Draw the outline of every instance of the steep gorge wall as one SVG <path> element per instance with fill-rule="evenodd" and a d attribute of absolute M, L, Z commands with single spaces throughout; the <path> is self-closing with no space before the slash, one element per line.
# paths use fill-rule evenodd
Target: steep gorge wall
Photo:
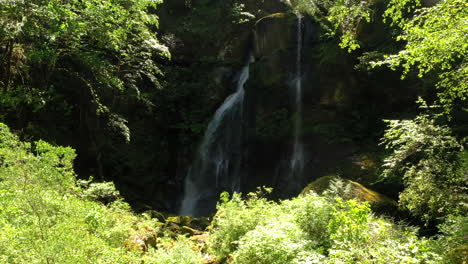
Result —
<path fill-rule="evenodd" d="M 162 8 L 161 27 L 167 30 L 165 34 L 173 37 L 173 64 L 182 66 L 206 81 L 205 86 L 211 88 L 206 90 L 199 89 L 200 95 L 209 107 L 204 108 L 201 122 L 207 123 L 216 109 L 233 89 L 231 81 L 250 50 L 254 51 L 255 62 L 251 66 L 250 78 L 246 85 L 247 136 L 244 143 L 244 161 L 242 165 L 247 173 L 241 181 L 244 190 L 251 190 L 261 185 L 274 186 L 278 197 L 285 197 L 299 193 L 300 189 L 285 191 L 290 184 L 283 174 L 291 154 L 294 102 L 290 86 L 293 76 L 297 42 L 296 16 L 282 1 L 241 1 L 245 7 L 244 11 L 251 13 L 256 17 L 245 23 L 235 24 L 204 17 L 205 21 L 200 23 L 215 24 L 209 32 L 193 34 L 177 32 L 184 19 L 199 19 L 187 5 L 177 1 L 172 1 Z M 353 174 L 343 176 L 357 179 L 365 177 L 376 168 L 374 161 L 363 161 L 369 145 L 374 145 L 383 126 L 382 119 L 408 110 L 416 98 L 417 90 L 399 79 L 398 74 L 388 70 L 359 71 L 355 66 L 361 53 L 347 53 L 339 48 L 336 40 L 323 37 L 321 26 L 310 17 L 306 17 L 302 26 L 304 45 L 302 62 L 304 95 L 303 126 L 302 136 L 305 144 L 306 160 L 303 180 L 296 186 L 304 186 L 311 180 L 330 174 Z M 177 185 L 183 180 L 195 152 L 197 139 L 204 133 L 202 128 L 197 134 L 191 134 L 193 141 L 179 149 Z M 387 38 L 382 25 L 369 24 L 361 27 L 361 37 L 366 39 L 368 43 L 378 45 Z M 362 166 L 363 162 L 372 163 L 372 166 Z M 211 59 L 211 64 L 200 65 Z M 187 85 L 180 89 L 195 88 Z M 196 38 L 197 34 L 206 38 Z"/>
<path fill-rule="evenodd" d="M 365 44 L 361 51 L 349 54 L 339 48 L 336 38 L 325 37 L 323 28 L 310 17 L 304 17 L 301 27 L 302 39 L 301 65 L 303 98 L 302 125 L 301 136 L 306 152 L 304 178 L 293 183 L 285 175 L 291 155 L 294 138 L 295 102 L 291 84 L 296 75 L 298 38 L 297 18 L 285 0 L 167 0 L 155 10 L 160 18 L 160 27 L 154 29 L 157 36 L 171 51 L 171 60 L 157 56 L 152 58 L 163 74 L 155 76 L 157 84 L 143 76 L 136 84 L 130 81 L 125 85 L 126 89 L 117 92 L 113 86 L 99 91 L 99 96 L 112 111 L 100 113 L 94 96 L 80 78 L 67 74 L 56 74 L 52 82 L 58 89 L 51 91 L 54 98 L 40 110 L 25 102 L 26 107 L 13 110 L 7 123 L 27 140 L 43 139 L 61 145 L 69 145 L 77 150 L 76 170 L 80 177 L 114 181 L 118 188 L 135 209 L 152 209 L 175 212 L 179 206 L 188 169 L 195 159 L 197 148 L 216 110 L 236 88 L 235 80 L 249 53 L 253 53 L 256 61 L 250 65 L 249 79 L 245 85 L 245 97 L 242 151 L 242 191 L 249 191 L 260 185 L 274 186 L 278 197 L 294 196 L 308 181 L 324 175 L 336 174 L 355 179 L 364 178 L 376 168 L 375 159 L 366 159 L 375 153 L 368 154 L 368 146 L 375 146 L 383 126 L 382 120 L 406 111 L 415 99 L 420 83 L 401 82 L 397 74 L 388 70 L 360 71 L 355 68 L 363 52 L 388 42 L 389 34 L 380 23 L 361 24 L 359 37 Z M 66 59 L 62 63 L 86 76 L 87 69 L 80 62 Z M 34 75 L 44 72 L 31 70 Z"/>
<path fill-rule="evenodd" d="M 309 17 L 303 21 L 303 56 L 302 60 L 303 80 L 303 129 L 301 133 L 305 146 L 306 158 L 303 182 L 293 184 L 303 186 L 312 180 L 328 174 L 347 173 L 365 151 L 366 145 L 375 145 L 383 125 L 381 119 L 395 115 L 408 109 L 416 97 L 417 89 L 408 89 L 408 84 L 400 80 L 397 74 L 389 70 L 376 71 L 371 74 L 356 69 L 358 54 L 349 54 L 339 49 L 336 42 L 322 37 L 322 31 L 319 24 Z M 249 147 L 251 158 L 247 159 L 253 180 L 246 188 L 251 190 L 260 185 L 275 186 L 278 190 L 278 196 L 283 197 L 293 195 L 300 190 L 282 192 L 291 184 L 285 176 L 292 149 L 294 106 L 293 94 L 290 87 L 293 77 L 297 43 L 296 36 L 296 16 L 289 12 L 269 15 L 257 21 L 255 28 L 255 37 L 254 44 L 256 61 L 253 65 L 248 89 L 251 93 L 253 110 L 252 135 Z M 377 38 L 382 28 L 365 28 L 365 34 Z M 358 168 L 353 168 L 353 175 L 345 175 L 358 178 L 360 173 Z"/>

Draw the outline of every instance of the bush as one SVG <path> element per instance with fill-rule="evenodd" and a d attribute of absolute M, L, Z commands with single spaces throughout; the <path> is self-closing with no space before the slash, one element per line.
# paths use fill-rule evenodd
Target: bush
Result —
<path fill-rule="evenodd" d="M 284 215 L 279 219 L 269 219 L 268 223 L 258 226 L 253 230 L 249 231 L 239 242 L 239 249 L 236 251 L 234 263 L 243 264 L 257 263 L 258 264 L 276 264 L 293 263 L 297 256 L 304 252 L 307 252 L 311 242 L 303 238 L 304 233 L 302 231 L 298 226 Z"/>
<path fill-rule="evenodd" d="M 72 264 L 89 263 L 128 263 L 189 264 L 202 263 L 201 252 L 205 250 L 185 237 L 179 237 L 175 240 L 169 237 L 159 237 L 161 224 L 146 215 L 136 216 L 129 211 L 129 206 L 120 198 L 106 205 L 92 200 L 116 192 L 111 184 L 98 184 L 83 191 L 77 186 L 71 165 L 75 153 L 71 148 L 56 147 L 41 141 L 32 145 L 19 141 L 4 125 L 0 125 L 0 263 L 68 263 Z M 234 193 L 230 199 L 228 193 L 223 193 L 211 226 L 208 251 L 214 253 L 219 261 L 239 264 L 326 263 L 457 263 L 467 248 L 463 240 L 466 236 L 466 217 L 450 216 L 440 228 L 443 233 L 438 239 L 417 238 L 417 230 L 373 216 L 367 203 L 333 197 L 330 190 L 325 198 L 314 193 L 289 200 L 279 202 L 267 201 L 264 190 L 246 195 L 248 199 L 242 199 L 241 194 Z"/>
<path fill-rule="evenodd" d="M 436 241 L 417 237 L 417 230 L 401 225 L 397 225 L 384 218 L 379 218 L 373 215 L 368 204 L 352 200 L 344 201 L 340 198 L 323 197 L 313 193 L 279 203 L 268 202 L 257 193 L 250 195 L 247 200 L 242 200 L 239 194 L 234 194 L 230 201 L 225 195 L 213 223 L 211 234 L 211 250 L 217 253 L 220 259 L 229 259 L 234 263 L 244 264 L 257 263 L 371 263 L 441 263 L 441 248 L 448 248 L 444 246 L 438 246 Z"/>
<path fill-rule="evenodd" d="M 389 120 L 389 126 L 382 140 L 383 144 L 391 151 L 390 155 L 385 159 L 383 175 L 386 179 L 391 178 L 398 179 L 404 184 L 405 188 L 400 194 L 400 205 L 406 208 L 413 214 L 427 221 L 432 220 L 440 220 L 450 215 L 460 215 L 466 212 L 468 201 L 466 175 L 466 170 L 463 166 L 463 156 L 462 147 L 452 133 L 449 127 L 439 125 L 428 116 L 422 115 L 412 120 Z"/>
<path fill-rule="evenodd" d="M 466 239 L 468 236 L 468 217 L 464 216 L 449 216 L 444 223 L 439 226 L 441 233 L 440 238 L 436 242 L 438 248 L 443 255 L 443 263 L 468 263 L 468 245 Z"/>
<path fill-rule="evenodd" d="M 143 230 L 152 230 L 155 234 L 155 220 L 145 217 L 137 217 L 129 211 L 129 206 L 121 201 L 116 201 L 107 207 L 102 204 L 80 198 L 80 188 L 76 186 L 75 175 L 72 169 L 72 162 L 75 154 L 73 149 L 66 147 L 56 147 L 42 141 L 31 144 L 21 142 L 11 133 L 5 125 L 0 125 L 0 263 L 68 263 L 72 264 L 87 263 L 142 263 L 143 251 L 124 247 L 125 241 Z"/>
<path fill-rule="evenodd" d="M 92 183 L 89 181 L 79 181 L 80 185 L 84 188 L 82 193 L 82 197 L 89 200 L 96 201 L 106 204 L 117 201 L 117 200 L 122 199 L 119 192 L 116 188 L 113 182 L 106 182 Z"/>
<path fill-rule="evenodd" d="M 271 210 L 274 204 L 261 196 L 264 194 L 260 191 L 256 193 L 251 193 L 248 200 L 243 200 L 240 193 L 234 193 L 230 200 L 228 193 L 221 194 L 221 202 L 217 207 L 218 210 L 212 222 L 212 226 L 213 232 L 211 234 L 209 243 L 213 253 L 219 257 L 227 257 L 227 255 L 237 249 L 239 239 L 249 231 L 254 229 L 257 225 L 262 223 L 268 219 L 268 215 L 271 214 Z"/>
<path fill-rule="evenodd" d="M 295 220 L 302 230 L 308 235 L 308 239 L 313 240 L 317 248 L 323 247 L 325 248 L 329 248 L 331 243 L 327 228 L 329 222 L 332 216 L 331 214 L 332 210 L 332 204 L 323 197 L 321 197 L 314 193 L 312 193 L 303 197 L 297 198 L 291 202 L 289 206 L 295 205 L 297 209 L 294 210 L 296 219 Z M 289 205 L 286 201 L 284 204 Z"/>
<path fill-rule="evenodd" d="M 188 239 L 180 235 L 177 240 L 174 242 L 170 240 L 168 241 L 169 245 L 167 245 L 153 252 L 154 257 L 154 261 L 159 264 L 201 264 L 202 262 L 201 258 L 198 253 L 193 250 Z"/>

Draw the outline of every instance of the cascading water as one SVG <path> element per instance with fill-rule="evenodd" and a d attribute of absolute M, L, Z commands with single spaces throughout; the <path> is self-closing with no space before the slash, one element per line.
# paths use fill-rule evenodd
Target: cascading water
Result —
<path fill-rule="evenodd" d="M 239 191 L 240 185 L 240 168 L 242 156 L 242 139 L 244 118 L 243 117 L 243 108 L 245 92 L 244 86 L 249 77 L 250 64 L 253 60 L 253 56 L 249 56 L 249 60 L 240 71 L 236 80 L 236 91 L 227 97 L 223 103 L 217 110 L 212 120 L 208 126 L 194 162 L 191 167 L 185 181 L 185 191 L 181 207 L 179 211 L 180 215 L 199 216 L 209 214 L 215 207 L 215 205 L 221 191 Z"/>
<path fill-rule="evenodd" d="M 295 107 L 294 128 L 294 137 L 293 150 L 290 162 L 289 181 L 292 185 L 296 184 L 300 184 L 301 179 L 304 166 L 304 149 L 301 137 L 302 129 L 302 71 L 301 67 L 302 47 L 302 15 L 298 14 L 297 17 L 297 46 L 296 55 L 295 76 L 293 82 L 294 93 L 295 101 Z"/>

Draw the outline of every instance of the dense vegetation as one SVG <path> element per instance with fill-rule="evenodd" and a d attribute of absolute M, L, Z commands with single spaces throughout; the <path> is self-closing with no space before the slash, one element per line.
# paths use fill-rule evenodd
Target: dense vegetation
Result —
<path fill-rule="evenodd" d="M 386 128 L 377 127 L 360 131 L 357 140 L 378 135 L 381 143 L 372 142 L 379 151 L 381 165 L 368 181 L 398 200 L 398 212 L 372 211 L 370 204 L 357 198 L 343 181 L 335 180 L 323 194 L 312 193 L 284 200 L 269 200 L 269 188 L 248 194 L 223 194 L 213 217 L 204 219 L 178 217 L 146 209 L 175 210 L 181 190 L 180 167 L 185 166 L 214 109 L 227 93 L 223 85 L 230 83 L 213 72 L 237 69 L 240 63 L 232 58 L 241 56 L 251 30 L 259 19 L 270 14 L 264 1 L 175 1 L 174 6 L 164 6 L 157 0 L 0 0 L 0 156 L 0 263 L 280 263 L 466 263 L 468 254 L 468 150 L 468 74 L 466 58 L 468 54 L 468 4 L 462 0 L 421 1 L 417 0 L 362 1 L 314 0 L 281 1 L 282 11 L 307 13 L 319 26 L 324 48 L 320 51 L 325 63 L 336 59 L 340 48 L 347 51 L 357 70 L 368 76 L 388 68 L 420 88 L 422 96 L 412 110 L 386 121 Z M 382 40 L 367 43 L 363 33 L 369 25 L 376 25 L 385 32 Z M 265 134 L 275 134 L 275 124 L 263 129 Z M 158 12 L 167 19 L 160 26 Z M 113 183 L 126 198 L 122 198 Z"/>
<path fill-rule="evenodd" d="M 418 238 L 416 228 L 397 224 L 386 218 L 373 215 L 368 204 L 340 198 L 346 192 L 337 181 L 322 197 L 313 193 L 297 198 L 276 203 L 263 197 L 268 190 L 251 193 L 245 201 L 240 194 L 223 194 L 217 212 L 205 237 L 199 235 L 190 240 L 176 233 L 184 233 L 180 227 L 175 227 L 170 218 L 164 223 L 148 214 L 134 215 L 109 182 L 97 184 L 77 180 L 71 166 L 75 153 L 71 148 L 55 147 L 41 140 L 33 144 L 21 142 L 4 124 L 0 125 L 0 193 L 2 208 L 0 212 L 0 262 L 5 263 L 201 263 L 219 263 L 217 261 L 233 263 L 403 263 L 456 263 L 463 258 L 459 253 L 463 253 L 463 217 L 453 217 L 441 226 L 442 234 L 432 239 Z M 184 226 L 189 232 L 200 232 Z"/>
<path fill-rule="evenodd" d="M 451 0 L 439 1 L 431 6 L 424 6 L 420 1 L 390 0 L 382 14 L 371 7 L 377 3 L 370 1 L 319 1 L 298 0 L 296 4 L 296 10 L 307 12 L 317 17 L 328 28 L 329 34 L 336 35 L 340 40 L 340 46 L 351 51 L 358 49 L 365 44 L 360 41 L 358 34 L 360 26 L 373 20 L 386 22 L 396 41 L 404 42 L 403 47 L 392 54 L 388 54 L 388 46 L 386 51 L 381 49 L 367 50 L 363 53 L 363 58 L 367 59 L 371 67 L 386 65 L 394 69 L 401 69 L 403 79 L 413 70 L 421 78 L 433 75 L 437 81 L 435 85 L 439 90 L 437 104 L 448 110 L 458 106 L 465 109 L 468 92 L 468 87 L 466 58 L 468 51 L 466 44 L 467 40 L 466 32 L 468 12 L 464 1 Z"/>
<path fill-rule="evenodd" d="M 398 181 L 404 185 L 404 190 L 399 194 L 400 205 L 427 221 L 443 218 L 453 214 L 463 214 L 467 211 L 466 204 L 467 182 L 466 153 L 464 147 L 468 133 L 463 116 L 467 116 L 468 76 L 466 69 L 467 44 L 468 38 L 466 34 L 468 13 L 467 5 L 464 1 L 450 0 L 429 4 L 418 1 L 409 1 L 391 0 L 382 11 L 371 7 L 377 3 L 370 1 L 296 1 L 296 10 L 307 12 L 315 16 L 326 25 L 330 34 L 340 39 L 340 46 L 351 51 L 364 47 L 360 60 L 371 71 L 377 67 L 387 66 L 401 73 L 401 79 L 411 75 L 428 80 L 437 89 L 436 96 L 429 97 L 431 104 L 419 98 L 420 111 L 412 119 L 398 120 L 387 120 L 388 127 L 382 138 L 382 144 L 390 150 L 383 162 L 381 177 L 388 181 Z M 359 39 L 359 26 L 372 21 L 386 23 L 389 31 L 397 42 L 403 42 L 399 49 L 390 48 L 388 43 L 370 48 Z"/>
<path fill-rule="evenodd" d="M 137 217 L 130 212 L 128 205 L 118 198 L 112 184 L 101 184 L 77 183 L 72 167 L 72 163 L 76 153 L 70 148 L 62 147 L 54 147 L 42 140 L 33 144 L 21 142 L 9 130 L 5 125 L 1 124 L 0 131 L 0 155 L 1 163 L 0 176 L 1 218 L 0 263 L 138 263 L 142 257 L 138 252 L 140 240 L 156 238 L 157 228 L 153 220 L 143 216 Z M 99 199 L 107 199 L 107 206 L 98 202 Z"/>

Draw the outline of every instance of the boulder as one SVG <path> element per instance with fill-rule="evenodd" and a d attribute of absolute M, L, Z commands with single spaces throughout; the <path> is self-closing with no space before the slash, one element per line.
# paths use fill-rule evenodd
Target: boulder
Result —
<path fill-rule="evenodd" d="M 324 192 L 333 190 L 333 194 L 340 196 L 344 199 L 356 199 L 356 200 L 369 203 L 374 211 L 380 213 L 394 213 L 397 208 L 397 203 L 384 195 L 370 189 L 357 182 L 335 176 L 324 176 L 312 182 L 304 188 L 300 195 L 303 196 L 313 192 L 319 194 L 324 194 Z"/>

